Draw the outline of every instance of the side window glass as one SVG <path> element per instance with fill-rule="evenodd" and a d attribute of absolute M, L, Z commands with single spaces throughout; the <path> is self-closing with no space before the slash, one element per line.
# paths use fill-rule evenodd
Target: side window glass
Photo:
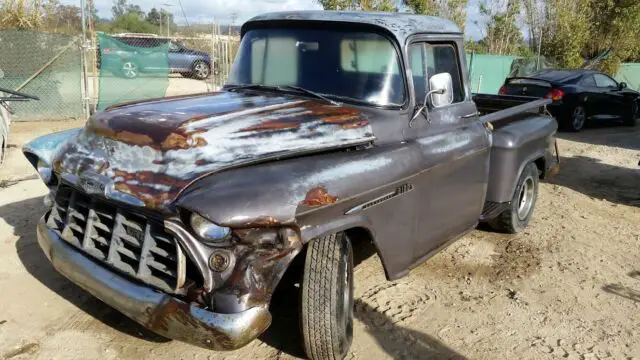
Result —
<path fill-rule="evenodd" d="M 594 76 L 596 84 L 599 87 L 611 87 L 615 88 L 617 85 L 615 81 L 608 77 L 604 75 L 600 74 L 595 74 Z"/>
<path fill-rule="evenodd" d="M 415 93 L 416 105 L 418 105 L 423 102 L 426 95 L 427 84 L 427 80 L 425 74 L 424 49 L 425 48 L 424 44 L 413 44 L 410 49 L 410 63 Z"/>
<path fill-rule="evenodd" d="M 447 72 L 451 75 L 453 88 L 453 103 L 464 101 L 464 87 L 462 86 L 460 66 L 458 61 L 458 57 L 454 47 L 450 45 L 431 45 L 427 47 L 426 55 L 427 73 L 429 77 L 439 73 Z"/>
<path fill-rule="evenodd" d="M 581 82 L 583 86 L 594 87 L 596 86 L 595 80 L 594 80 L 593 76 L 590 75 L 583 78 Z"/>

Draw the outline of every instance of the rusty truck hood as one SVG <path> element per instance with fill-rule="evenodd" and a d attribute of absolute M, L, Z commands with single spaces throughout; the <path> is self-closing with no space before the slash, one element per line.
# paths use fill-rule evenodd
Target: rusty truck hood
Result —
<path fill-rule="evenodd" d="M 90 176 L 98 180 L 114 193 L 134 199 L 137 205 L 159 210 L 166 210 L 184 188 L 202 176 L 228 168 L 274 158 L 356 145 L 372 141 L 374 137 L 367 117 L 354 107 L 334 106 L 324 102 L 283 95 L 225 92 L 203 95 L 171 98 L 136 103 L 110 108 L 91 117 L 82 131 L 63 146 L 52 161 L 55 172 L 74 181 Z"/>

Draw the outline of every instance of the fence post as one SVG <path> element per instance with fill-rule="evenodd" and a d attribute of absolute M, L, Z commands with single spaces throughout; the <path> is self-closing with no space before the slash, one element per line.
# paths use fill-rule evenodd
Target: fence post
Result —
<path fill-rule="evenodd" d="M 89 110 L 88 81 L 87 56 L 87 51 L 90 47 L 87 43 L 86 29 L 87 23 L 86 18 L 87 14 L 86 7 L 86 0 L 80 0 L 81 14 L 82 33 L 81 44 L 81 54 L 82 80 L 81 86 L 82 106 L 85 119 L 89 118 Z"/>

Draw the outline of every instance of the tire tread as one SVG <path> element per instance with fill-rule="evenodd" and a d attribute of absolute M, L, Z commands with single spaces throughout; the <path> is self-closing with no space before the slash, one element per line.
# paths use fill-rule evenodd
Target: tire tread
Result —
<path fill-rule="evenodd" d="M 341 255 L 340 244 L 344 236 L 343 232 L 329 235 L 311 242 L 307 251 L 304 271 L 302 291 L 301 314 L 303 340 L 306 354 L 310 359 L 339 360 L 340 356 L 338 347 L 339 339 L 336 309 L 333 305 L 337 302 L 336 296 L 338 288 L 338 273 Z"/>

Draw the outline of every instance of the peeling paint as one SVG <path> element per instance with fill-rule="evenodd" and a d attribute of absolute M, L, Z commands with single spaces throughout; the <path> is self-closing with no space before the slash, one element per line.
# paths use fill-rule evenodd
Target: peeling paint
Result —
<path fill-rule="evenodd" d="M 320 101 L 298 100 L 294 97 L 224 92 L 205 96 L 173 98 L 165 102 L 139 103 L 100 112 L 88 120 L 85 129 L 56 156 L 55 171 L 80 176 L 85 170 L 113 179 L 115 190 L 136 197 L 148 207 L 160 210 L 166 209 L 181 191 L 193 181 L 206 174 L 229 167 L 272 157 L 314 151 L 369 142 L 375 139 L 368 118 L 357 109 L 345 106 L 335 107 Z"/>

